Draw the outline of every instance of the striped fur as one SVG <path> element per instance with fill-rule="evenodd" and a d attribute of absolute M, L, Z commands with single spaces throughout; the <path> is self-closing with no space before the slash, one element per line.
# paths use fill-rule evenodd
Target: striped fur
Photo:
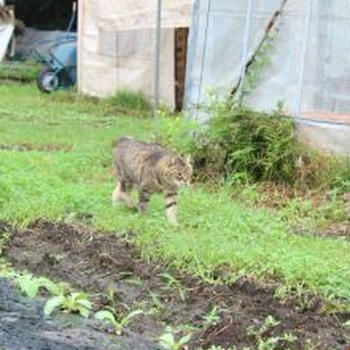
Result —
<path fill-rule="evenodd" d="M 123 137 L 113 142 L 113 151 L 116 173 L 118 181 L 112 196 L 113 203 L 124 202 L 127 206 L 131 208 L 136 206 L 129 194 L 132 188 L 136 187 L 139 193 L 139 201 L 137 207 L 143 215 L 147 210 L 148 203 L 152 194 L 158 192 L 162 192 L 165 196 L 165 208 L 167 217 L 170 222 L 176 223 L 177 219 L 177 194 L 180 187 L 189 184 L 192 174 L 192 167 L 188 158 L 184 159 L 155 144 L 149 143 L 141 142 L 129 137 Z"/>

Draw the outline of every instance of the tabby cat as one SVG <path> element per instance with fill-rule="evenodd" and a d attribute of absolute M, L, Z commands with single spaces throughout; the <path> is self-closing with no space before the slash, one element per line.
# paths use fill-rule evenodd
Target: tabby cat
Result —
<path fill-rule="evenodd" d="M 156 144 L 141 142 L 129 137 L 123 137 L 113 142 L 113 153 L 118 183 L 112 195 L 113 205 L 121 201 L 131 208 L 136 207 L 128 192 L 135 186 L 139 192 L 139 199 L 138 208 L 142 215 L 146 212 L 150 197 L 153 193 L 160 192 L 164 193 L 165 199 L 166 216 L 171 223 L 177 223 L 177 194 L 180 187 L 189 184 L 192 174 L 192 167 L 190 163 L 189 157 L 184 158 L 177 156 Z"/>

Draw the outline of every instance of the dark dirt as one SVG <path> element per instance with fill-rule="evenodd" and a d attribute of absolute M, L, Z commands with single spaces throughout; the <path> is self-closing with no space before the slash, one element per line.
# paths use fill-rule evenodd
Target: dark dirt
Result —
<path fill-rule="evenodd" d="M 60 350 L 64 349 L 75 350 L 97 350 L 101 349 L 116 350 L 133 350 L 138 348 L 157 349 L 155 345 L 145 341 L 136 335 L 125 336 L 121 338 L 108 334 L 106 327 L 97 321 L 83 318 L 78 316 L 72 315 L 59 314 L 54 317 L 44 317 L 43 312 L 44 302 L 44 298 L 38 298 L 34 301 L 30 301 L 19 294 L 10 283 L 0 278 L 0 349 L 12 350 L 23 349 L 25 345 L 25 350 Z"/>
<path fill-rule="evenodd" d="M 13 144 L 0 144 L 0 150 L 7 150 L 25 152 L 35 151 L 52 152 L 67 152 L 72 150 L 72 146 L 57 145 L 57 144 L 52 143 L 48 144 L 36 145 L 29 143 L 17 143 Z"/>
<path fill-rule="evenodd" d="M 168 270 L 162 263 L 148 263 L 142 260 L 134 247 L 114 235 L 100 234 L 75 226 L 39 222 L 22 232 L 13 231 L 13 235 L 4 253 L 16 269 L 26 269 L 37 275 L 43 275 L 57 281 L 66 281 L 79 290 L 83 290 L 89 293 L 98 308 L 111 303 L 105 293 L 108 288 L 114 289 L 114 302 L 118 310 L 124 311 L 126 305 L 131 309 L 143 309 L 146 313 L 136 317 L 128 329 L 140 338 L 149 340 L 149 345 L 137 348 L 152 349 L 151 340 L 163 333 L 165 326 L 170 325 L 176 328 L 186 325 L 192 325 L 192 338 L 189 348 L 207 348 L 213 345 L 220 345 L 224 347 L 236 346 L 240 349 L 248 346 L 252 349 L 257 349 L 256 338 L 247 334 L 247 329 L 251 326 L 259 327 L 269 314 L 280 321 L 279 325 L 263 335 L 264 339 L 288 332 L 297 336 L 297 340 L 289 345 L 291 349 L 308 349 L 306 344 L 309 340 L 315 349 L 343 350 L 350 346 L 350 336 L 342 323 L 349 319 L 350 315 L 325 316 L 320 313 L 321 305 L 320 300 L 314 300 L 310 305 L 309 309 L 301 311 L 295 302 L 280 303 L 274 297 L 274 289 L 270 287 L 262 287 L 243 279 L 230 286 L 213 286 L 191 276 Z M 203 318 L 214 306 L 218 306 L 220 319 L 216 324 L 204 326 Z M 171 286 L 169 280 L 163 276 L 164 272 L 172 275 L 179 281 Z M 286 344 L 280 343 L 281 348 L 287 349 Z"/>

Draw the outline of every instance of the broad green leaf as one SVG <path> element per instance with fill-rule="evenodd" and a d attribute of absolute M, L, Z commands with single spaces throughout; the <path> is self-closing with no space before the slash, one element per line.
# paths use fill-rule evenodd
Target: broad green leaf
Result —
<path fill-rule="evenodd" d="M 135 310 L 131 312 L 124 318 L 125 321 L 129 321 L 132 318 L 138 315 L 143 313 L 143 311 L 141 310 Z"/>
<path fill-rule="evenodd" d="M 90 310 L 84 307 L 78 307 L 78 310 L 81 315 L 86 318 L 88 317 L 90 312 L 88 311 Z"/>
<path fill-rule="evenodd" d="M 187 335 L 181 338 L 179 342 L 180 347 L 181 346 L 185 344 L 190 340 L 192 335 L 191 334 L 187 334 Z"/>
<path fill-rule="evenodd" d="M 112 312 L 105 310 L 101 310 L 103 311 L 100 311 L 95 314 L 95 318 L 97 319 L 106 321 L 112 324 L 115 324 L 116 322 L 115 317 Z"/>
<path fill-rule="evenodd" d="M 40 281 L 37 279 L 33 279 L 32 275 L 30 274 L 25 274 L 27 275 L 18 276 L 17 281 L 22 292 L 23 292 L 30 298 L 34 298 L 38 293 L 38 292 L 40 285 Z"/>
<path fill-rule="evenodd" d="M 159 337 L 160 343 L 163 346 L 169 348 L 167 347 L 172 347 L 175 342 L 174 337 L 175 336 L 171 333 L 166 333 Z"/>
<path fill-rule="evenodd" d="M 46 302 L 44 309 L 44 314 L 47 316 L 51 314 L 55 308 L 56 308 L 63 304 L 65 300 L 65 298 L 63 295 L 59 295 L 51 298 Z"/>
<path fill-rule="evenodd" d="M 82 299 L 78 301 L 78 304 L 81 305 L 87 309 L 91 309 L 92 305 L 92 303 L 87 299 Z"/>

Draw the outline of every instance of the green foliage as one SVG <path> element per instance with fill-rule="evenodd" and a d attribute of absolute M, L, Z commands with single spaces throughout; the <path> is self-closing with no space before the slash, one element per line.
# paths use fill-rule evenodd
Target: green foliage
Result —
<path fill-rule="evenodd" d="M 281 116 L 279 110 L 271 114 L 254 111 L 246 107 L 239 107 L 235 104 L 231 107 L 227 104 L 218 102 L 212 107 L 213 117 L 209 122 L 207 130 L 202 134 L 195 154 L 195 158 L 198 170 L 204 173 L 219 177 L 223 175 L 227 177 L 233 175 L 242 174 L 246 179 L 251 181 L 270 180 L 285 183 L 294 183 L 296 176 L 296 162 L 298 153 L 293 120 Z"/>
<path fill-rule="evenodd" d="M 31 274 L 15 274 L 14 276 L 20 290 L 28 296 L 28 297 L 33 298 L 37 296 L 39 292 L 40 288 L 43 288 L 50 292 L 51 294 L 56 295 L 61 293 L 65 290 L 66 286 L 61 283 L 57 284 L 48 279 L 44 277 L 40 277 L 36 278 Z"/>
<path fill-rule="evenodd" d="M 110 324 L 114 327 L 117 334 L 121 334 L 123 330 L 131 321 L 134 317 L 143 313 L 143 311 L 139 309 L 138 310 L 134 310 L 130 312 L 123 315 L 119 314 L 117 314 L 114 308 L 110 307 L 107 306 L 104 310 L 99 311 L 95 314 L 95 318 L 101 320 L 102 320 Z"/>
<path fill-rule="evenodd" d="M 270 53 L 273 48 L 273 43 L 275 38 L 273 35 L 269 34 L 260 48 L 255 54 L 254 58 L 250 65 L 247 68 L 243 86 L 241 87 L 242 91 L 242 96 L 243 98 L 251 93 L 256 87 L 258 83 L 261 79 L 265 68 L 271 63 Z"/>
<path fill-rule="evenodd" d="M 213 345 L 207 350 L 252 350 L 252 349 L 248 347 L 240 348 L 239 349 L 235 346 L 232 346 L 228 348 L 224 348 L 220 346 Z"/>
<path fill-rule="evenodd" d="M 166 280 L 166 288 L 170 289 L 174 288 L 178 290 L 181 300 L 184 301 L 186 296 L 186 290 L 184 286 L 174 277 L 170 274 L 168 273 L 164 273 L 160 275 Z"/>
<path fill-rule="evenodd" d="M 186 345 L 190 340 L 192 335 L 190 333 L 181 337 L 177 340 L 176 340 L 175 336 L 171 327 L 167 327 L 164 333 L 158 338 L 159 340 L 159 344 L 165 349 L 170 350 L 174 350 L 187 349 Z"/>
<path fill-rule="evenodd" d="M 31 82 L 36 80 L 42 68 L 42 66 L 38 64 L 28 63 L 25 64 L 23 63 L 12 62 L 7 64 L 2 64 L 0 67 L 0 80 L 10 80 L 22 82 Z"/>
<path fill-rule="evenodd" d="M 78 313 L 84 317 L 88 317 L 90 310 L 92 306 L 91 302 L 88 300 L 88 296 L 84 293 L 79 293 L 75 292 L 66 296 L 62 294 L 51 298 L 46 302 L 44 309 L 44 315 L 50 315 L 55 309 L 60 308 L 63 312 L 74 313 Z"/>
<path fill-rule="evenodd" d="M 247 331 L 248 335 L 253 335 L 257 343 L 257 350 L 273 350 L 283 341 L 289 343 L 293 343 L 297 338 L 293 335 L 289 333 L 284 333 L 283 335 L 269 336 L 265 335 L 281 323 L 275 319 L 270 315 L 266 317 L 263 323 L 260 327 L 249 327 Z"/>
<path fill-rule="evenodd" d="M 192 121 L 179 114 L 178 115 L 169 117 L 164 111 L 159 111 L 159 125 L 158 136 L 159 142 L 163 144 L 174 151 L 179 153 L 183 155 L 193 153 L 195 149 L 196 145 L 194 136 L 197 131 L 200 130 L 200 125 L 194 121 Z"/>
<path fill-rule="evenodd" d="M 135 92 L 124 90 L 118 90 L 113 96 L 108 99 L 108 101 L 112 106 L 121 108 L 127 111 L 130 110 L 134 110 L 139 112 L 143 115 L 150 115 L 152 110 L 152 106 L 148 98 L 141 92 Z"/>
<path fill-rule="evenodd" d="M 324 193 L 330 190 L 336 195 L 342 194 L 350 191 L 350 163 L 349 159 L 322 154 L 297 142 L 294 120 L 283 113 L 283 105 L 279 104 L 274 112 L 270 113 L 258 112 L 246 106 L 240 106 L 232 100 L 221 101 L 213 92 L 210 96 L 211 101 L 208 112 L 212 116 L 204 126 L 180 116 L 168 118 L 165 113 L 160 113 L 159 134 L 160 142 L 170 148 L 182 154 L 192 154 L 194 166 L 194 173 L 196 180 L 213 180 L 217 183 L 223 181 L 236 185 L 258 183 L 262 181 L 272 181 L 279 184 L 290 185 L 303 189 L 316 189 Z"/>
<path fill-rule="evenodd" d="M 220 321 L 219 310 L 217 306 L 215 306 L 203 317 L 204 321 L 204 327 L 207 327 L 215 325 Z"/>
<path fill-rule="evenodd" d="M 144 217 L 123 207 L 112 208 L 110 198 L 114 184 L 112 173 L 111 141 L 120 135 L 130 135 L 142 140 L 150 140 L 154 123 L 149 119 L 110 113 L 105 102 L 75 97 L 72 93 L 62 92 L 58 97 L 43 95 L 35 87 L 26 85 L 17 87 L 0 85 L 0 145 L 28 144 L 35 147 L 29 151 L 6 149 L 0 150 L 0 220 L 22 227 L 26 226 L 40 218 L 55 221 L 76 222 L 88 217 L 84 223 L 97 230 L 126 234 L 133 231 L 133 242 L 138 245 L 144 258 L 159 259 L 170 262 L 174 267 L 184 269 L 213 283 L 226 283 L 227 276 L 235 278 L 248 275 L 259 280 L 271 278 L 281 283 L 294 286 L 300 284 L 322 295 L 332 293 L 338 298 L 349 299 L 348 281 L 350 277 L 349 260 L 349 242 L 345 240 L 298 235 L 292 233 L 294 224 L 303 225 L 308 221 L 308 228 L 314 228 L 321 215 L 327 215 L 327 223 L 343 216 L 331 208 L 318 213 L 302 200 L 291 202 L 290 208 L 271 210 L 255 204 L 262 196 L 255 185 L 244 185 L 244 176 L 233 178 L 239 182 L 239 190 L 243 192 L 242 197 L 233 198 L 233 188 L 226 183 L 214 186 L 198 183 L 191 187 L 182 189 L 179 194 L 179 224 L 176 228 L 169 226 L 164 215 L 164 202 L 162 196 L 154 195 L 151 200 L 149 213 Z M 220 269 L 223 265 L 227 267 L 226 276 L 221 276 Z M 159 121 L 170 122 L 174 120 L 164 116 Z M 49 145 L 64 147 L 51 149 L 41 147 Z M 170 136 L 174 124 L 167 129 Z M 181 143 L 182 139 L 178 135 L 177 142 Z"/>

